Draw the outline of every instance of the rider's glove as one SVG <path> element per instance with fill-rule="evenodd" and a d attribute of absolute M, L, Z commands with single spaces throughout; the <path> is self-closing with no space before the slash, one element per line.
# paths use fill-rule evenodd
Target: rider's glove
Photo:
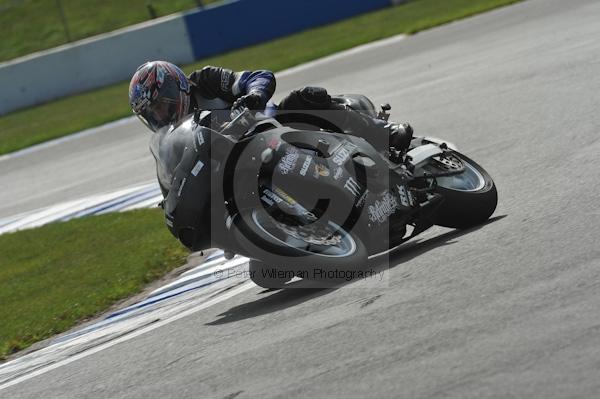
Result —
<path fill-rule="evenodd" d="M 255 110 L 260 109 L 262 104 L 262 100 L 261 96 L 255 93 L 250 93 L 237 99 L 234 103 L 231 109 L 231 118 L 233 119 L 240 114 L 246 109 Z"/>

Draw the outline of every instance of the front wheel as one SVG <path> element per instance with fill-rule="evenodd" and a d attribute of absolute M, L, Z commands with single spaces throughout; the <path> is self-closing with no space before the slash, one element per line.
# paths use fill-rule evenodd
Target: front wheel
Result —
<path fill-rule="evenodd" d="M 452 152 L 450 157 L 456 157 L 464 166 L 465 171 L 457 175 L 437 178 L 437 187 L 435 191 L 443 196 L 444 200 L 437 210 L 435 224 L 446 227 L 455 228 L 468 228 L 485 222 L 495 211 L 497 204 L 497 192 L 495 184 L 489 174 L 478 164 L 464 155 L 457 152 Z"/>

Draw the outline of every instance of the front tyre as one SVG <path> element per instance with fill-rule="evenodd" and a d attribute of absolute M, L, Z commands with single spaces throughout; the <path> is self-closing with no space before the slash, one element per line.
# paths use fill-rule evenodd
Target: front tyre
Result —
<path fill-rule="evenodd" d="M 464 155 L 453 151 L 452 155 L 464 163 L 465 171 L 459 175 L 437 178 L 437 187 L 435 191 L 443 196 L 444 200 L 437 210 L 435 224 L 446 227 L 463 229 L 478 225 L 488 220 L 495 210 L 497 205 L 497 191 L 491 176 L 478 164 Z"/>

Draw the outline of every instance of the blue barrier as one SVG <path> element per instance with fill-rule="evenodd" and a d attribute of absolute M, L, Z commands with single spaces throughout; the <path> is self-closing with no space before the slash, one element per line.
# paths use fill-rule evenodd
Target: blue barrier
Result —
<path fill-rule="evenodd" d="M 387 7 L 391 4 L 391 0 L 234 0 L 216 7 L 212 7 L 183 15 L 195 58 L 199 59 L 284 36 L 313 27 L 337 21 L 367 12 Z"/>

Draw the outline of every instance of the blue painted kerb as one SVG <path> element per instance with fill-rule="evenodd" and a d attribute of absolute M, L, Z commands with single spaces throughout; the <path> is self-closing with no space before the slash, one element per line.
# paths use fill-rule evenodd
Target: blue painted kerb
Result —
<path fill-rule="evenodd" d="M 211 7 L 184 15 L 184 19 L 190 39 L 195 59 L 199 59 L 243 47 L 274 39 L 313 27 L 330 23 L 371 11 L 390 6 L 390 0 L 234 0 L 216 7 Z"/>

